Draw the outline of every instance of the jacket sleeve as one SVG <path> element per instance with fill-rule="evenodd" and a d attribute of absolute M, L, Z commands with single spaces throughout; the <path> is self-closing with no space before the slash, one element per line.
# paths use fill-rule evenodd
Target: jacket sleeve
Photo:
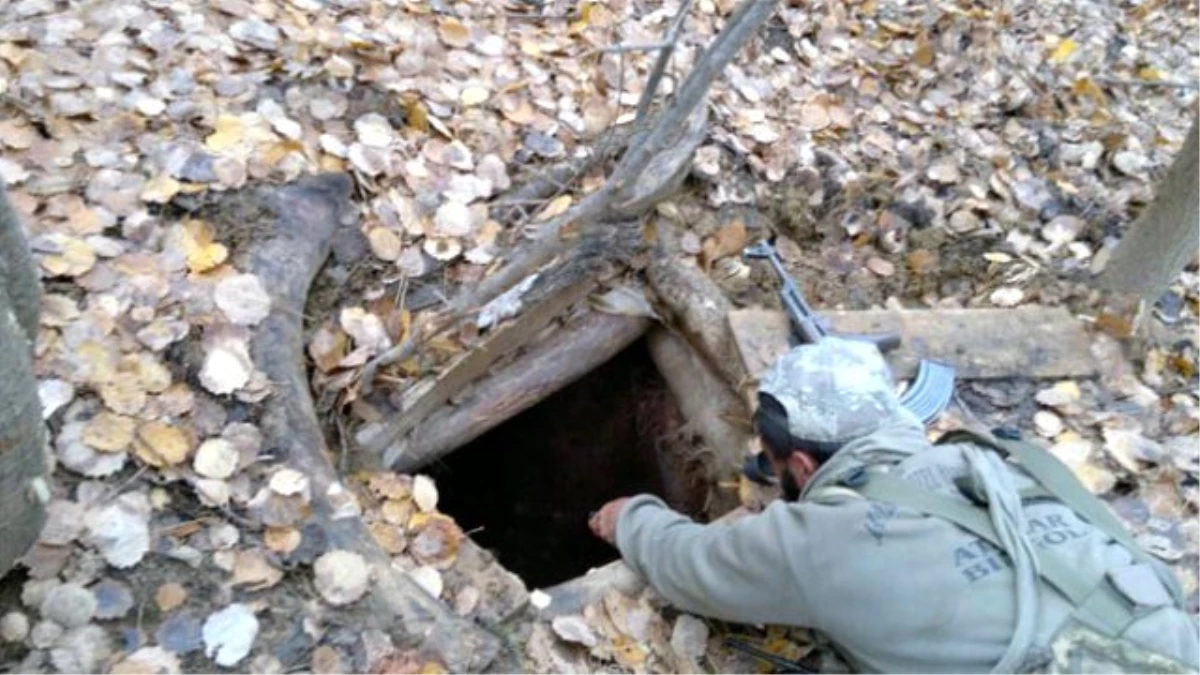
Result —
<path fill-rule="evenodd" d="M 632 498 L 619 515 L 616 542 L 625 562 L 644 576 L 659 595 L 682 610 L 728 621 L 756 624 L 770 623 L 818 627 L 801 587 L 805 557 L 801 550 L 806 538 L 802 506 L 777 501 L 762 512 L 728 523 L 698 524 L 674 511 L 654 496 L 642 495 Z"/>

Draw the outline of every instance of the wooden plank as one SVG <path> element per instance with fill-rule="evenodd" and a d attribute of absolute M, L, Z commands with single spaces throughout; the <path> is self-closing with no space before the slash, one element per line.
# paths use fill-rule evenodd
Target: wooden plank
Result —
<path fill-rule="evenodd" d="M 1018 376 L 1040 378 L 1088 377 L 1096 375 L 1096 364 L 1090 352 L 1091 340 L 1083 324 L 1062 307 L 1027 307 L 1012 309 L 997 308 L 963 309 L 835 311 L 824 312 L 836 332 L 866 334 L 899 333 L 903 340 L 902 346 L 887 356 L 897 378 L 912 378 L 921 357 L 954 364 L 961 379 L 992 379 Z M 789 348 L 790 325 L 784 312 L 762 309 L 731 310 L 728 318 L 738 351 L 749 376 L 756 381 L 763 371 Z"/>
<path fill-rule="evenodd" d="M 411 472 L 465 444 L 548 397 L 611 358 L 641 336 L 649 327 L 650 321 L 643 317 L 612 315 L 593 311 L 553 333 L 543 341 L 532 344 L 513 362 L 493 370 L 459 404 L 444 404 L 419 424 L 409 436 L 387 450 L 383 458 L 384 466 L 402 472 Z"/>
<path fill-rule="evenodd" d="M 373 428 L 356 439 L 369 457 L 378 458 L 385 448 L 408 433 L 453 396 L 484 374 L 497 360 L 523 346 L 572 305 L 584 299 L 597 283 L 591 276 L 585 276 L 575 282 L 550 292 L 525 309 L 518 317 L 499 326 L 480 344 L 443 369 L 434 380 L 414 386 L 403 395 L 400 414 L 381 427 Z"/>

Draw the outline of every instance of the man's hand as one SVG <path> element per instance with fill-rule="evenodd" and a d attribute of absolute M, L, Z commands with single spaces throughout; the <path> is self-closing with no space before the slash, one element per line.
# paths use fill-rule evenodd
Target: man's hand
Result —
<path fill-rule="evenodd" d="M 621 497 L 608 502 L 592 515 L 589 521 L 589 525 L 592 531 L 596 536 L 613 545 L 616 545 L 616 532 L 617 522 L 621 512 L 629 500 L 629 497 Z"/>

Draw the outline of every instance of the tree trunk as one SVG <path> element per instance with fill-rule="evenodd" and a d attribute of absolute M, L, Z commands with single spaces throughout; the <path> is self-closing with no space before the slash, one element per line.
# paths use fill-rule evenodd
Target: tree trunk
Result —
<path fill-rule="evenodd" d="M 6 572 L 29 548 L 39 535 L 45 519 L 44 500 L 49 497 L 44 475 L 46 471 L 44 428 L 32 362 L 33 346 L 37 336 L 39 288 L 37 277 L 22 230 L 0 184 L 0 373 L 4 374 L 0 379 L 0 573 Z"/>
<path fill-rule="evenodd" d="M 1097 279 L 1097 285 L 1107 290 L 1137 294 L 1148 300 L 1155 300 L 1195 257 L 1200 237 L 1200 195 L 1198 191 L 1198 168 L 1197 121 L 1194 121 L 1183 146 L 1158 189 L 1154 200 L 1131 226 L 1114 253 L 1106 268 Z"/>

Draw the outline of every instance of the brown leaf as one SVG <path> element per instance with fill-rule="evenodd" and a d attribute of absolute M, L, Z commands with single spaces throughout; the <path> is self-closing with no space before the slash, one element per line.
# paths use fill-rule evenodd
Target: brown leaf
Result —
<path fill-rule="evenodd" d="M 714 236 L 708 238 L 703 242 L 701 254 L 701 263 L 706 270 L 711 268 L 712 264 L 722 258 L 733 255 L 740 255 L 746 244 L 748 234 L 744 223 L 740 218 L 732 221 L 721 227 Z"/>
<path fill-rule="evenodd" d="M 933 64 L 935 55 L 932 43 L 927 33 L 923 32 L 918 36 L 916 43 L 916 48 L 913 55 L 913 59 L 916 64 L 921 67 L 928 67 Z"/>
<path fill-rule="evenodd" d="M 1133 323 L 1128 317 L 1121 315 L 1108 312 L 1101 312 L 1096 318 L 1095 324 L 1097 329 L 1106 334 L 1117 339 L 1127 339 L 1133 334 Z"/>
<path fill-rule="evenodd" d="M 235 586 L 246 586 L 247 590 L 254 591 L 263 590 L 277 584 L 283 577 L 283 572 L 271 566 L 261 551 L 255 550 L 244 550 L 238 552 L 235 560 L 231 585 Z"/>
<path fill-rule="evenodd" d="M 182 605 L 186 600 L 188 596 L 187 590 L 180 584 L 173 582 L 169 582 L 159 586 L 155 593 L 155 601 L 160 610 L 164 612 L 168 612 Z"/>
<path fill-rule="evenodd" d="M 137 430 L 133 443 L 134 453 L 149 465 L 156 467 L 176 466 L 186 460 L 192 448 L 193 443 L 189 435 L 178 427 L 167 423 L 156 421 L 149 421 L 142 424 Z"/>

